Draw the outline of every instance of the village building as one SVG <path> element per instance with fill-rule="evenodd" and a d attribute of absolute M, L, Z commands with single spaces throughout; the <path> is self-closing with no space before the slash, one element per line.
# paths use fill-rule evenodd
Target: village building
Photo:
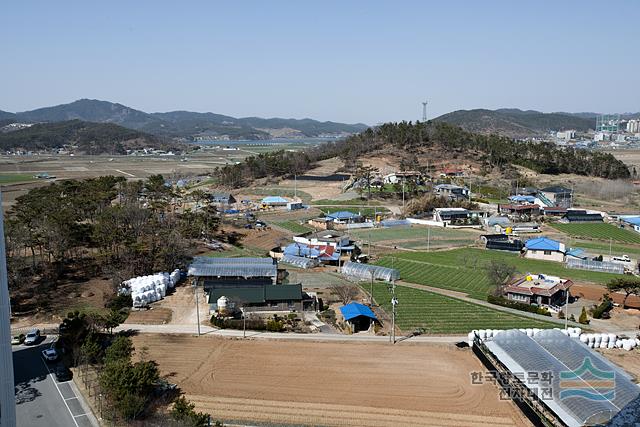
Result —
<path fill-rule="evenodd" d="M 404 182 L 413 181 L 418 184 L 422 184 L 422 173 L 418 171 L 400 171 L 385 175 L 383 178 L 383 184 L 400 184 Z"/>
<path fill-rule="evenodd" d="M 584 210 L 567 210 L 563 217 L 562 216 L 561 222 L 572 223 L 597 222 L 603 222 L 603 217 L 601 213 L 595 212 L 591 212 Z"/>
<path fill-rule="evenodd" d="M 550 261 L 563 262 L 564 260 L 566 249 L 565 244 L 545 237 L 536 238 L 527 240 L 525 244 L 525 258 L 544 260 Z"/>
<path fill-rule="evenodd" d="M 551 186 L 541 189 L 539 192 L 541 195 L 551 201 L 555 206 L 559 207 L 570 208 L 573 203 L 573 191 L 565 187 L 559 186 Z"/>
<path fill-rule="evenodd" d="M 362 304 L 353 302 L 339 308 L 345 321 L 351 328 L 353 333 L 364 331 L 371 330 L 376 323 L 379 323 L 378 319 L 370 308 Z"/>
<path fill-rule="evenodd" d="M 287 206 L 287 205 L 290 201 L 285 198 L 278 196 L 267 196 L 267 197 L 262 198 L 261 203 L 263 207 L 282 207 Z"/>
<path fill-rule="evenodd" d="M 214 193 L 209 196 L 209 199 L 213 204 L 218 205 L 228 205 L 235 204 L 236 200 L 231 193 Z"/>
<path fill-rule="evenodd" d="M 568 295 L 569 289 L 573 284 L 570 280 L 566 280 L 555 276 L 551 276 L 540 274 L 529 274 L 510 283 L 504 289 L 504 293 L 507 299 L 531 305 L 550 308 L 555 311 L 558 311 L 560 306 L 564 304 Z"/>
<path fill-rule="evenodd" d="M 303 305 L 304 295 L 301 284 L 295 284 L 291 285 L 266 285 L 255 287 L 236 287 L 212 289 L 209 294 L 210 310 L 211 314 L 219 309 L 218 304 L 219 299 L 225 297 L 229 308 L 233 310 L 238 310 L 241 308 L 248 312 L 290 312 L 295 311 L 299 312 L 303 311 Z"/>
<path fill-rule="evenodd" d="M 466 187 L 450 184 L 437 184 L 433 189 L 435 194 L 440 197 L 445 197 L 453 200 L 460 199 L 468 199 L 470 195 L 470 190 Z"/>
<path fill-rule="evenodd" d="M 330 219 L 336 224 L 343 224 L 360 223 L 364 221 L 364 218 L 359 214 L 348 211 L 337 211 L 339 212 L 334 212 L 326 215 L 326 218 Z"/>
<path fill-rule="evenodd" d="M 623 226 L 627 226 L 637 232 L 640 232 L 640 216 L 622 216 L 621 215 L 620 220 Z"/>

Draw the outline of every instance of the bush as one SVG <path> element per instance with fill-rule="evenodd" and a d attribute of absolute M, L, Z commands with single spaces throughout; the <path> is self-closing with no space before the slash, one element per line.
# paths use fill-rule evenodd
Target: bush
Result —
<path fill-rule="evenodd" d="M 180 422 L 186 426 L 200 427 L 205 425 L 209 425 L 209 415 L 205 413 L 195 411 L 195 405 L 187 400 L 184 396 L 180 396 L 175 402 L 170 413 L 172 417 L 177 421 Z M 219 425 L 217 421 L 215 425 Z"/>
<path fill-rule="evenodd" d="M 578 320 L 580 324 L 589 324 L 589 321 L 585 307 L 584 306 Z"/>
<path fill-rule="evenodd" d="M 518 302 L 510 300 L 500 296 L 488 295 L 486 300 L 490 303 L 514 309 L 546 316 L 551 316 L 551 313 L 547 309 Z"/>
<path fill-rule="evenodd" d="M 267 325 L 263 320 L 259 319 L 247 319 L 245 325 L 242 319 L 228 319 L 214 315 L 213 315 L 211 319 L 211 324 L 216 327 L 223 329 L 233 329 L 242 330 L 246 325 L 246 329 L 251 330 L 262 331 L 267 330 Z"/>
<path fill-rule="evenodd" d="M 562 311 L 564 310 L 560 310 L 558 314 L 558 318 L 561 319 L 565 319 L 565 317 L 566 317 L 564 312 Z"/>
<path fill-rule="evenodd" d="M 268 320 L 266 324 L 266 330 L 272 332 L 282 332 L 284 329 L 284 322 L 281 320 L 276 319 L 278 318 L 273 318 L 275 319 Z"/>
<path fill-rule="evenodd" d="M 605 319 L 610 318 L 609 311 L 613 308 L 613 304 L 610 298 L 606 294 L 603 300 L 593 311 L 592 317 L 596 319 L 600 319 L 605 318 Z"/>

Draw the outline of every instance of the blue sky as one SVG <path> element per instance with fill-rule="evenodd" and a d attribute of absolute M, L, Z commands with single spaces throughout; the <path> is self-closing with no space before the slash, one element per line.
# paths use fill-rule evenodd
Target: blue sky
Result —
<path fill-rule="evenodd" d="M 107 1 L 44 1 L 6 2 L 0 15 L 1 62 L 0 71 L 0 110 L 20 111 L 87 98 L 104 99 L 151 112 L 177 110 L 208 111 L 235 116 L 288 117 L 368 123 L 421 118 L 421 100 L 429 99 L 429 117 L 459 109 L 512 107 L 550 111 L 575 111 L 622 112 L 640 110 L 639 1 L 475 1 L 440 2 L 414 1 L 227 1 Z"/>

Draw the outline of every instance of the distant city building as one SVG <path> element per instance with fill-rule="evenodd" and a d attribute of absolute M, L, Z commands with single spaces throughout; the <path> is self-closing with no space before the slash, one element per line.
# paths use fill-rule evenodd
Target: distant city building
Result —
<path fill-rule="evenodd" d="M 561 140 L 568 141 L 574 139 L 576 135 L 576 131 L 574 130 L 565 130 L 567 131 L 556 132 L 556 137 Z"/>
<path fill-rule="evenodd" d="M 640 133 L 640 119 L 632 119 L 627 122 L 626 129 L 626 131 L 630 133 Z"/>
<path fill-rule="evenodd" d="M 613 115 L 601 115 L 596 117 L 596 132 L 604 132 L 617 133 L 619 130 L 620 119 L 620 115 L 615 114 Z"/>

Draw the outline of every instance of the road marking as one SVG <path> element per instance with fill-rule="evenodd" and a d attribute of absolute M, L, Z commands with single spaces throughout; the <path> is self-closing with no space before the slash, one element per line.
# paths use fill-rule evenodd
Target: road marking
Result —
<path fill-rule="evenodd" d="M 73 416 L 75 417 L 73 418 L 83 416 L 87 416 L 90 414 L 84 413 L 82 414 Z"/>
<path fill-rule="evenodd" d="M 113 169 L 116 171 L 125 175 L 132 177 L 136 177 L 136 176 L 130 173 L 126 172 L 123 171 L 118 169 Z"/>
<path fill-rule="evenodd" d="M 57 383 L 51 374 L 51 371 L 45 362 L 41 359 L 42 362 L 46 369 L 48 373 L 48 374 L 53 382 L 56 389 L 60 395 L 72 418 L 76 427 L 80 427 L 75 418 L 75 417 L 72 412 Z M 75 392 L 74 395 L 75 397 Z"/>

